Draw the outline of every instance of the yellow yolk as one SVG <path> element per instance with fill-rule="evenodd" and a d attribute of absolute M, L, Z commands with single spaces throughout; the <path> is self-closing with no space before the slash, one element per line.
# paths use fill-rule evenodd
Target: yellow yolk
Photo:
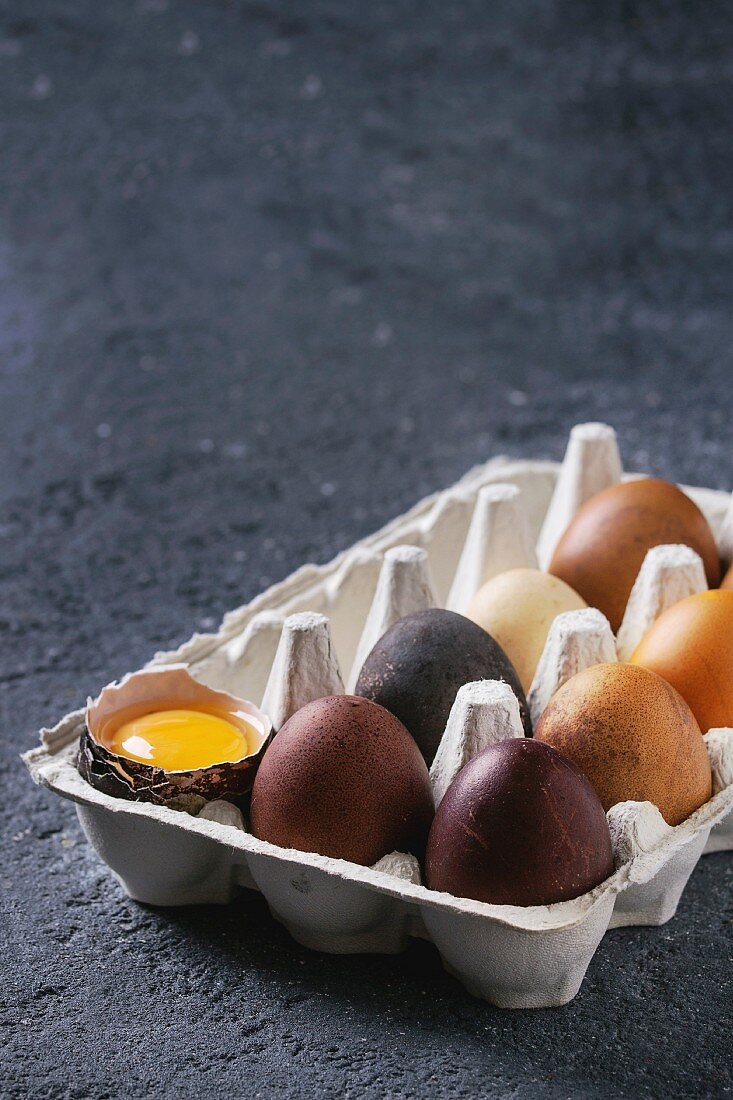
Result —
<path fill-rule="evenodd" d="M 232 721 L 212 713 L 185 709 L 172 709 L 147 714 L 126 722 L 105 738 L 105 744 L 114 753 L 169 771 L 189 771 L 224 762 L 236 762 L 249 755 L 250 750 L 246 732 Z"/>

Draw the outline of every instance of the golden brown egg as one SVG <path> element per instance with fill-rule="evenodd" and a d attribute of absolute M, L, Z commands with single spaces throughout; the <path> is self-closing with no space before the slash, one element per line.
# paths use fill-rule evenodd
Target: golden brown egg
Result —
<path fill-rule="evenodd" d="M 587 604 L 570 586 L 558 578 L 535 569 L 521 568 L 501 573 L 484 584 L 475 595 L 466 612 L 466 616 L 487 631 L 501 646 L 516 670 L 525 691 L 529 690 L 553 620 L 559 613 L 586 608 Z"/>
<path fill-rule="evenodd" d="M 593 666 L 571 678 L 552 698 L 535 729 L 535 738 L 546 742 L 570 758 L 590 780 L 605 810 L 624 800 L 652 801 L 670 825 L 677 825 L 711 797 L 711 770 L 706 747 L 694 715 L 677 691 L 653 672 L 635 665 L 610 663 Z"/>
<path fill-rule="evenodd" d="M 721 583 L 721 589 L 726 590 L 733 590 L 733 563 L 731 563 Z"/>
<path fill-rule="evenodd" d="M 613 486 L 590 498 L 573 519 L 558 544 L 548 571 L 563 580 L 579 593 L 589 605 L 600 609 L 608 618 L 614 631 L 619 629 L 631 589 L 648 550 L 657 545 L 670 544 L 687 544 L 702 557 L 709 586 L 716 587 L 720 577 L 718 553 L 712 532 L 703 514 L 690 498 L 674 485 L 660 479 L 646 478 Z"/>
<path fill-rule="evenodd" d="M 733 726 L 733 590 L 712 590 L 687 597 L 670 607 L 647 631 L 631 657 L 632 663 L 652 670 L 676 688 L 690 706 L 703 733 L 712 728 Z"/>

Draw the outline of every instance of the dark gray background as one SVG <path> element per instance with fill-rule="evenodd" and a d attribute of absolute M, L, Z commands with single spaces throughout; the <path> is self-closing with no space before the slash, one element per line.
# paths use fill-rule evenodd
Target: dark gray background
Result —
<path fill-rule="evenodd" d="M 705 858 L 694 873 L 676 918 L 664 929 L 615 931 L 602 942 L 579 996 L 566 1010 L 506 1013 L 472 1000 L 442 972 L 434 949 L 418 942 L 400 958 L 322 957 L 295 946 L 252 894 L 225 910 L 148 911 L 128 901 L 82 840 L 72 807 L 31 786 L 16 754 L 35 743 L 35 731 L 108 681 L 219 617 L 307 559 L 323 560 L 492 453 L 560 457 L 569 425 L 580 419 L 604 418 L 617 426 L 627 466 L 718 488 L 733 484 L 732 405 L 731 33 L 727 3 L 379 3 L 180 0 L 11 0 L 0 7 L 0 409 L 0 679 L 3 956 L 1 1090 L 11 1096 L 440 1095 L 552 1096 L 728 1095 L 731 1087 L 730 1003 L 733 860 L 727 854 Z"/>

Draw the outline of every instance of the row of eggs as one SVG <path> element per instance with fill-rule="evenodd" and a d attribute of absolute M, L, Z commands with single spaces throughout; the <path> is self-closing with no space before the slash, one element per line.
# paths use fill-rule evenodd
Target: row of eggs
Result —
<path fill-rule="evenodd" d="M 423 861 L 425 883 L 433 889 L 498 904 L 546 904 L 578 896 L 602 882 L 614 870 L 605 811 L 622 800 L 652 801 L 672 826 L 681 822 L 711 797 L 711 774 L 702 731 L 733 724 L 733 566 L 721 586 L 676 603 L 649 629 L 628 664 L 598 664 L 567 681 L 550 701 L 532 734 L 526 696 L 554 617 L 564 611 L 597 606 L 617 630 L 643 557 L 655 544 L 684 543 L 701 555 L 709 585 L 720 583 L 719 563 L 713 535 L 700 511 L 676 486 L 652 478 L 621 484 L 592 497 L 572 521 L 555 550 L 548 572 L 516 569 L 493 578 L 477 594 L 463 615 L 435 608 L 402 618 L 378 641 L 364 663 L 354 693 L 316 700 L 294 714 L 269 744 L 269 721 L 257 708 L 227 696 L 201 703 L 196 683 L 176 698 L 131 700 L 120 708 L 101 698 L 90 708 L 77 762 L 82 776 L 108 794 L 172 803 L 181 792 L 248 803 L 253 835 L 281 846 L 371 865 L 393 850 L 411 852 Z M 459 687 L 484 679 L 504 680 L 516 695 L 525 736 L 488 747 L 459 772 L 435 811 L 429 771 Z"/>

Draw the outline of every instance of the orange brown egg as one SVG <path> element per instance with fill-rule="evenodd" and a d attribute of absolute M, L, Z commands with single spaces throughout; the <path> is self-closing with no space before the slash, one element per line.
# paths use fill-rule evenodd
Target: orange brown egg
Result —
<path fill-rule="evenodd" d="M 573 761 L 588 778 L 606 809 L 626 800 L 653 802 L 670 825 L 678 825 L 711 797 L 711 768 L 700 728 L 688 704 L 672 686 L 655 673 L 635 665 L 608 663 L 592 666 L 568 680 L 551 699 L 535 729 L 535 738 L 551 745 Z"/>
<path fill-rule="evenodd" d="M 591 606 L 599 609 L 607 616 L 615 632 L 620 627 L 629 595 L 648 550 L 657 545 L 682 544 L 689 546 L 702 557 L 709 587 L 719 584 L 720 570 L 717 549 L 709 524 L 696 504 L 674 484 L 655 478 L 644 478 L 612 486 L 590 498 L 573 519 L 556 547 L 548 571 L 569 585 Z"/>
<path fill-rule="evenodd" d="M 646 633 L 632 655 L 631 662 L 655 672 L 673 686 L 687 702 L 704 732 L 712 728 L 733 727 L 733 591 L 719 589 L 693 595 L 676 603 L 660 616 Z"/>

